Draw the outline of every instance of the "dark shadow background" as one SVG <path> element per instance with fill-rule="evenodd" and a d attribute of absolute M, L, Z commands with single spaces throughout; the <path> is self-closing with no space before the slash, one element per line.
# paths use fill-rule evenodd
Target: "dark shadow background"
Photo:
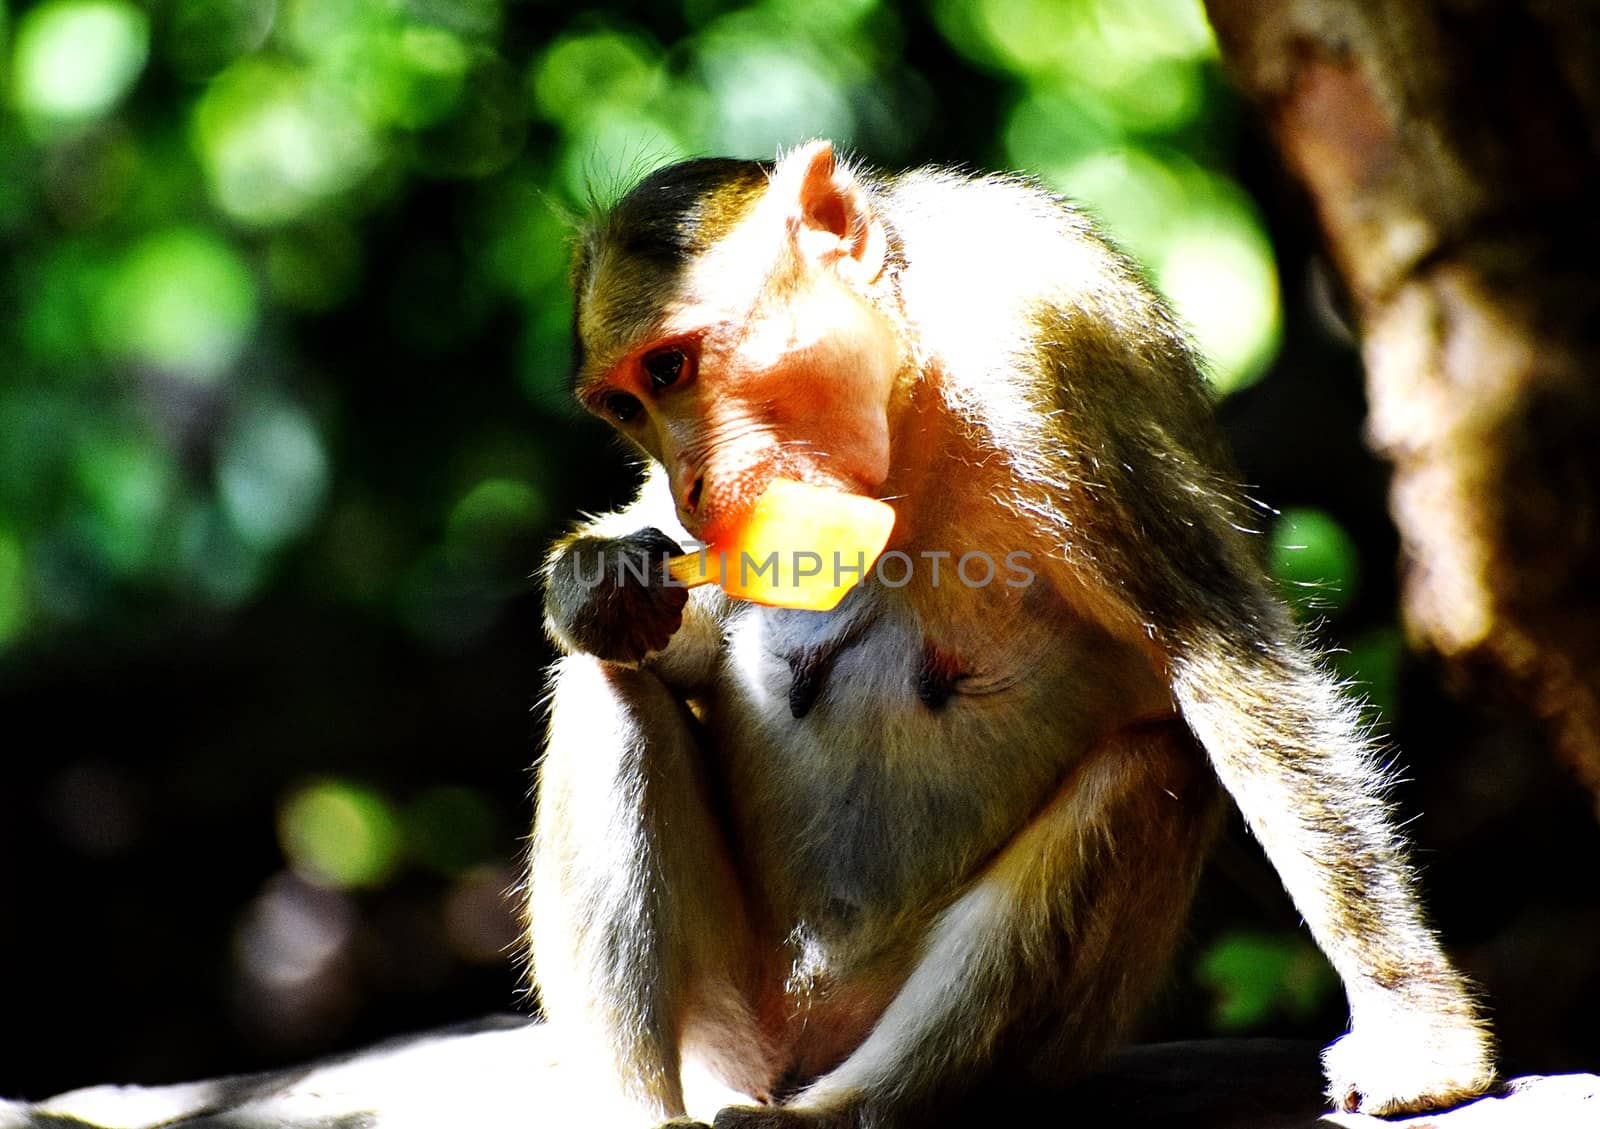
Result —
<path fill-rule="evenodd" d="M 555 6 L 531 3 L 54 0 L 13 6 L 3 43 L 11 87 L 0 117 L 0 930 L 0 1094 L 31 1099 L 91 1082 L 162 1082 L 277 1065 L 406 1030 L 519 1006 L 515 906 L 546 647 L 532 573 L 545 543 L 575 515 L 624 500 L 632 477 L 620 447 L 561 400 L 569 354 L 563 211 L 673 153 L 760 154 L 823 133 L 890 167 L 932 161 L 1033 170 L 1092 207 L 1182 298 L 1181 252 L 1209 239 L 1246 255 L 1242 271 L 1217 258 L 1221 310 L 1177 302 L 1219 364 L 1220 414 L 1247 482 L 1290 519 L 1267 533 L 1273 562 L 1403 750 L 1402 803 L 1441 932 L 1491 998 L 1509 1069 L 1544 1073 L 1600 1066 L 1600 893 L 1596 815 L 1533 730 L 1487 703 L 1455 701 L 1399 642 L 1384 470 L 1363 450 L 1360 365 L 1318 268 L 1311 219 L 1222 78 L 1196 5 L 1131 0 L 888 2 Z M 1209 874 L 1186 949 L 1146 1032 L 1152 1038 L 1257 1032 L 1330 1039 L 1344 1023 L 1343 1000 L 1270 870 L 1236 824 Z M 1269 247 L 1277 288 L 1248 271 L 1253 246 Z"/>

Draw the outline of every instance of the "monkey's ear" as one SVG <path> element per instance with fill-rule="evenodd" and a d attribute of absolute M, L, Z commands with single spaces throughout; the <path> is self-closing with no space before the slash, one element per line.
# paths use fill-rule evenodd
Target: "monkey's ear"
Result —
<path fill-rule="evenodd" d="M 797 254 L 812 264 L 829 266 L 861 283 L 872 283 L 881 275 L 887 259 L 887 238 L 866 191 L 851 171 L 836 160 L 831 141 L 814 141 L 788 153 L 773 172 L 771 189 L 787 212 L 787 227 Z"/>

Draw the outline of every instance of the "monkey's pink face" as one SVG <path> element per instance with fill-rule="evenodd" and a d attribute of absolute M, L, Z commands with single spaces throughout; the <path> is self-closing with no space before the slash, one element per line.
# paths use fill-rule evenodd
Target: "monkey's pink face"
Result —
<path fill-rule="evenodd" d="M 821 278 L 733 313 L 715 302 L 687 301 L 673 308 L 659 333 L 624 355 L 583 397 L 588 406 L 646 449 L 668 469 L 680 518 L 690 534 L 713 543 L 740 519 L 774 477 L 786 477 L 873 497 L 891 473 L 890 416 L 902 355 L 894 329 L 879 312 L 835 280 Z"/>

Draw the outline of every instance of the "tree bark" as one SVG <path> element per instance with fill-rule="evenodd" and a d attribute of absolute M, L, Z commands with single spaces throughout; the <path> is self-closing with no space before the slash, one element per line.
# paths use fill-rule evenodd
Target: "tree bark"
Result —
<path fill-rule="evenodd" d="M 1368 383 L 1370 442 L 1395 465 L 1390 505 L 1402 539 L 1402 613 L 1413 643 L 1437 652 L 1465 690 L 1511 697 L 1546 722 L 1579 778 L 1600 798 L 1600 384 L 1600 228 L 1593 195 L 1600 182 L 1600 10 L 1590 0 L 1289 0 L 1205 0 L 1224 55 L 1240 85 L 1259 105 L 1288 167 L 1304 183 L 1358 319 Z"/>

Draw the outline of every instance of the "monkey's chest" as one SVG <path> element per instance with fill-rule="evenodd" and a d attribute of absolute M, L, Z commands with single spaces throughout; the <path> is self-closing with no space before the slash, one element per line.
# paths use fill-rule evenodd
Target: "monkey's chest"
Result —
<path fill-rule="evenodd" d="M 1127 673 L 1099 636 L 1063 623 L 1039 595 L 1002 595 L 958 618 L 933 621 L 893 594 L 863 587 L 832 614 L 752 609 L 734 625 L 729 651 L 731 675 L 708 715 L 735 814 L 738 845 L 771 887 L 762 892 L 779 917 L 777 927 L 848 944 L 852 935 L 878 935 L 882 919 L 938 910 L 1046 802 L 1072 764 L 1104 733 L 1108 717 L 1118 712 Z"/>

